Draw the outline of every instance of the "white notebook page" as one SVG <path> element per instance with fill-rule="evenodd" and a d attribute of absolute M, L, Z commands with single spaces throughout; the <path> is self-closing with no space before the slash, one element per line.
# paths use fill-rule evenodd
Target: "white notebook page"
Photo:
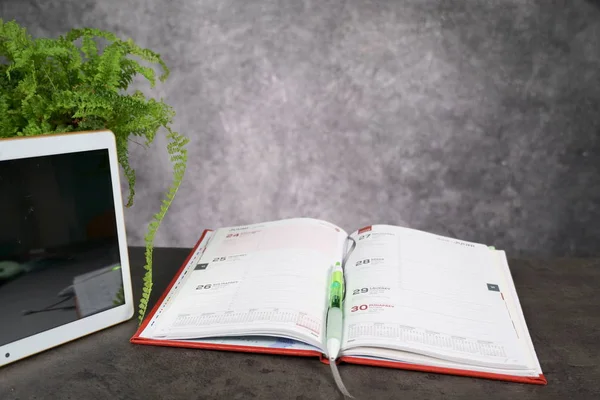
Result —
<path fill-rule="evenodd" d="M 509 314 L 502 292 L 504 290 L 493 253 L 487 246 L 460 241 L 410 229 L 381 225 L 366 233 L 352 235 L 358 244 L 346 263 L 347 290 L 344 308 L 345 320 L 343 347 L 347 349 L 357 347 L 380 347 L 415 352 L 452 361 L 496 368 L 527 369 L 529 359 Z"/>
<path fill-rule="evenodd" d="M 178 339 L 188 339 L 215 336 L 238 335 L 276 335 L 304 341 L 314 346 L 320 347 L 324 337 L 328 273 L 331 265 L 341 260 L 347 233 L 332 224 L 312 219 L 299 218 L 216 230 L 204 253 L 168 308 L 157 322 L 153 333 L 154 337 Z"/>

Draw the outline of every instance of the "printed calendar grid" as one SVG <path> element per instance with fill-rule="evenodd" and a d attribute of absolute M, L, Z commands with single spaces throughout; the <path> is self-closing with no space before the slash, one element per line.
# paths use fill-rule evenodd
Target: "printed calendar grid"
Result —
<path fill-rule="evenodd" d="M 436 332 L 432 332 L 398 324 L 384 324 L 358 323 L 349 325 L 348 336 L 348 340 L 351 341 L 364 336 L 393 339 L 397 341 L 427 345 L 448 349 L 464 353 L 485 355 L 483 356 L 506 357 L 504 347 L 496 343 L 452 336 Z"/>
<path fill-rule="evenodd" d="M 318 334 L 321 328 L 321 322 L 317 319 L 307 314 L 293 310 L 281 309 L 251 309 L 239 311 L 230 311 L 215 313 L 206 313 L 194 315 L 179 315 L 173 323 L 172 328 L 185 328 L 191 326 L 229 325 L 230 324 L 245 324 L 261 322 L 294 323 L 299 326 L 306 328 Z"/>

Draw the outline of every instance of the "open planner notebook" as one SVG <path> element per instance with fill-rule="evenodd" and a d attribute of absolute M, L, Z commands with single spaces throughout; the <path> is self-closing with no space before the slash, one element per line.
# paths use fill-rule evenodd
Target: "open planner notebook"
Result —
<path fill-rule="evenodd" d="M 342 262 L 345 284 L 343 336 L 339 362 L 495 379 L 526 383 L 546 384 L 530 337 L 504 252 L 482 245 L 406 228 L 386 225 L 372 225 L 349 234 L 339 227 L 324 221 L 306 218 L 297 218 L 242 226 L 206 230 L 165 292 L 130 341 L 140 344 L 318 357 L 323 363 L 329 363 L 325 344 L 329 270 L 333 264 Z"/>

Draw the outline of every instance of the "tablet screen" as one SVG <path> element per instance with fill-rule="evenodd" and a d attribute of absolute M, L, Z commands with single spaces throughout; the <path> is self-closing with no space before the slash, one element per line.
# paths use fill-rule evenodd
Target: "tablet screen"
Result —
<path fill-rule="evenodd" d="M 0 346 L 7 344 L 112 308 L 124 304 L 123 286 L 108 149 L 73 153 L 0 161 L 0 322 Z"/>

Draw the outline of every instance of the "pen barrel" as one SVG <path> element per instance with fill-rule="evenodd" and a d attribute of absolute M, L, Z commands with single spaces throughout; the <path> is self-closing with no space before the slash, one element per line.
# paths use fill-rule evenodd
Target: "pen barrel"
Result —
<path fill-rule="evenodd" d="M 327 317 L 327 335 L 326 335 L 328 339 L 338 339 L 341 343 L 342 337 L 342 332 L 343 316 L 341 308 L 334 307 L 329 309 Z"/>

